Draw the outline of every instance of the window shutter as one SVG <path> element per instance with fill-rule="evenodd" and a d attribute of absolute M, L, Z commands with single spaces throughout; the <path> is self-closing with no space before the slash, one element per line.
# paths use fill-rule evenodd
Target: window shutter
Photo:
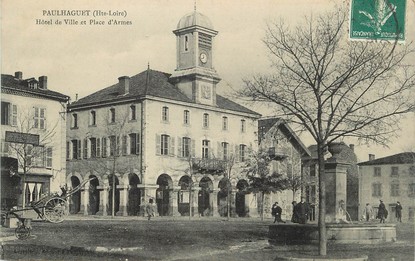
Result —
<path fill-rule="evenodd" d="M 218 159 L 222 159 L 221 160 L 223 159 L 223 150 L 221 142 L 217 142 L 217 155 Z"/>
<path fill-rule="evenodd" d="M 84 139 L 83 152 L 83 157 L 84 159 L 88 158 L 88 139 L 86 138 Z"/>
<path fill-rule="evenodd" d="M 116 154 L 114 155 L 119 156 L 121 151 L 120 150 L 121 145 L 120 140 L 120 136 L 116 136 L 115 152 Z"/>
<path fill-rule="evenodd" d="M 78 146 L 77 159 L 81 159 L 82 158 L 81 155 L 81 140 L 77 140 Z"/>
<path fill-rule="evenodd" d="M 53 159 L 52 155 L 53 151 L 52 153 L 52 147 L 47 147 L 46 156 L 46 166 L 47 168 L 51 168 L 52 166 L 52 159 Z"/>
<path fill-rule="evenodd" d="M 70 142 L 66 142 L 66 160 L 70 160 Z"/>
<path fill-rule="evenodd" d="M 12 114 L 10 119 L 12 120 L 10 122 L 12 126 L 16 126 L 17 124 L 17 106 L 16 104 L 12 104 L 11 114 Z"/>
<path fill-rule="evenodd" d="M 41 129 L 45 129 L 45 109 L 43 108 L 38 109 L 40 110 L 39 121 L 39 128 Z"/>
<path fill-rule="evenodd" d="M 173 137 L 169 136 L 169 155 L 171 156 L 175 156 L 175 137 Z"/>
<path fill-rule="evenodd" d="M 234 151 L 235 157 L 235 162 L 239 162 L 240 160 L 240 153 L 239 148 L 240 150 L 239 146 L 240 147 L 239 145 L 235 145 Z"/>
<path fill-rule="evenodd" d="M 124 135 L 122 137 L 122 154 L 125 155 L 127 154 L 127 137 L 128 136 Z"/>
<path fill-rule="evenodd" d="M 102 139 L 102 157 L 107 157 L 107 139 L 108 138 L 104 137 Z"/>
<path fill-rule="evenodd" d="M 39 126 L 39 118 L 38 120 L 39 114 L 39 108 L 35 107 L 34 108 L 34 119 L 33 117 L 34 121 L 34 128 L 38 128 Z"/>
<path fill-rule="evenodd" d="M 161 155 L 161 136 L 158 134 L 156 134 L 156 155 Z"/>
<path fill-rule="evenodd" d="M 177 137 L 178 143 L 178 157 L 183 157 L 182 144 L 182 139 L 181 137 Z"/>
<path fill-rule="evenodd" d="M 195 150 L 195 144 L 196 144 L 194 139 L 191 139 L 191 155 L 192 157 L 196 157 Z"/>
<path fill-rule="evenodd" d="M 100 138 L 97 138 L 96 141 L 96 157 L 100 157 L 101 153 L 100 150 L 101 146 L 100 142 L 101 142 Z"/>

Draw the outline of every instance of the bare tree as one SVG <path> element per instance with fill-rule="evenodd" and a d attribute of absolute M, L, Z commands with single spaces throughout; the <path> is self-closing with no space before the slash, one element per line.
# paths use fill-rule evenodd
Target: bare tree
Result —
<path fill-rule="evenodd" d="M 258 75 L 244 81 L 244 88 L 236 94 L 250 101 L 272 104 L 278 115 L 282 115 L 294 123 L 298 123 L 310 133 L 317 144 L 319 172 L 319 177 L 324 173 L 324 162 L 323 151 L 331 142 L 348 137 L 358 138 L 361 142 L 372 142 L 387 145 L 399 129 L 399 122 L 403 115 L 414 111 L 413 93 L 415 84 L 414 66 L 406 64 L 414 52 L 411 44 L 401 46 L 388 42 L 347 41 L 348 13 L 346 9 L 339 8 L 331 12 L 313 17 L 306 17 L 303 23 L 293 29 L 281 22 L 272 22 L 268 24 L 264 42 L 269 51 L 272 62 L 272 73 L 268 75 Z M 319 178 L 319 251 L 320 255 L 327 255 L 327 244 L 325 218 L 325 184 L 323 179 Z"/>
<path fill-rule="evenodd" d="M 13 131 L 28 134 L 39 135 L 39 145 L 33 145 L 30 141 L 23 137 L 19 143 L 15 143 L 13 142 L 9 143 L 9 149 L 17 156 L 18 162 L 18 167 L 23 170 L 23 178 L 21 183 L 22 187 L 22 207 L 25 208 L 26 204 L 26 189 L 25 191 L 26 175 L 31 171 L 33 167 L 45 166 L 48 154 L 52 154 L 53 150 L 53 139 L 56 133 L 57 122 L 50 126 L 46 126 L 46 121 L 43 116 L 41 117 L 34 117 L 34 113 L 43 114 L 45 113 L 44 109 L 35 108 L 36 112 L 29 109 L 20 111 L 15 120 L 13 118 L 14 124 Z"/>

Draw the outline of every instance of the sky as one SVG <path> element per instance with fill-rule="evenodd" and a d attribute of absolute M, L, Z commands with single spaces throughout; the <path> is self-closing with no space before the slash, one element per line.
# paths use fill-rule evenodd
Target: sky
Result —
<path fill-rule="evenodd" d="M 38 77 L 44 75 L 48 76 L 48 88 L 65 94 L 74 100 L 77 94 L 80 98 L 118 82 L 118 76 L 132 76 L 141 72 L 149 65 L 151 69 L 172 73 L 176 66 L 176 38 L 172 32 L 182 16 L 193 11 L 195 0 L 126 0 L 122 1 L 96 0 L 1 0 L 1 74 L 13 74 L 17 71 L 23 71 L 23 78 Z M 196 0 L 197 11 L 209 17 L 214 27 L 220 33 L 215 37 L 213 62 L 216 70 L 222 79 L 217 93 L 225 95 L 242 86 L 242 79 L 254 74 L 268 71 L 270 64 L 268 53 L 262 41 L 267 22 L 283 18 L 287 23 L 296 24 L 306 15 L 315 14 L 331 8 L 335 0 Z M 415 151 L 415 124 L 414 115 L 410 115 L 401 124 L 403 130 L 389 147 L 359 145 L 354 141 L 348 142 L 356 144 L 355 151 L 360 161 L 368 160 L 368 153 L 375 154 L 377 158 L 409 150 Z M 408 37 L 407 42 L 415 40 L 415 0 L 407 0 L 406 33 Z M 91 15 L 74 17 L 78 24 L 66 25 L 63 20 L 73 17 L 48 16 L 54 10 L 91 10 Z M 101 16 L 93 17 L 93 10 L 110 13 L 121 13 L 126 16 Z M 107 25 L 110 19 L 121 21 L 129 21 L 130 25 Z M 270 110 L 258 107 L 250 107 L 265 116 L 270 116 Z M 309 145 L 313 143 L 309 137 L 302 136 L 304 144 Z M 48 22 L 52 19 L 52 25 L 37 23 L 38 19 Z M 63 24 L 57 25 L 55 20 L 60 20 Z M 87 25 L 80 25 L 83 20 Z M 348 0 L 338 0 L 343 3 Z"/>

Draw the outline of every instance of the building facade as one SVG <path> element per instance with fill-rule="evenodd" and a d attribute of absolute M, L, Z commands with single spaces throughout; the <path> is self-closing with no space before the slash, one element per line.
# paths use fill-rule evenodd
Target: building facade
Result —
<path fill-rule="evenodd" d="M 271 217 L 271 205 L 277 201 L 283 210 L 282 218 L 290 221 L 293 210 L 292 201 L 300 202 L 301 196 L 304 195 L 306 187 L 302 182 L 303 178 L 303 172 L 308 168 L 304 164 L 306 160 L 310 158 L 311 154 L 307 147 L 303 144 L 301 140 L 284 120 L 279 118 L 268 118 L 258 120 L 258 131 L 259 149 L 266 151 L 272 160 L 270 168 L 271 172 L 275 172 L 283 175 L 289 179 L 289 185 L 288 189 L 281 192 L 268 194 L 265 198 L 264 209 L 267 217 Z"/>
<path fill-rule="evenodd" d="M 363 214 L 364 207 L 368 202 L 375 210 L 374 218 L 378 210 L 379 200 L 383 201 L 389 213 L 387 220 L 392 222 L 396 221 L 396 203 L 399 201 L 403 207 L 402 212 L 402 222 L 414 221 L 415 209 L 415 153 L 411 152 L 405 152 L 377 159 L 376 160 L 374 154 L 369 154 L 369 161 L 362 162 L 358 164 L 359 168 L 360 183 L 359 190 L 359 213 Z"/>
<path fill-rule="evenodd" d="M 2 170 L 1 174 L 2 208 L 8 208 L 38 200 L 41 195 L 54 191 L 59 191 L 59 186 L 65 184 L 66 180 L 65 144 L 66 134 L 66 109 L 69 97 L 60 93 L 53 91 L 48 88 L 46 75 L 36 78 L 23 79 L 23 72 L 16 72 L 15 75 L 2 74 L 1 85 L 1 144 Z M 23 200 L 22 191 L 26 192 Z M 29 138 L 35 138 L 34 142 Z"/>
<path fill-rule="evenodd" d="M 91 179 L 83 189 L 72 196 L 70 212 L 88 215 L 143 215 L 143 206 L 153 198 L 157 206 L 158 215 L 165 216 L 194 215 L 214 216 L 227 215 L 228 193 L 232 216 L 250 216 L 256 214 L 255 205 L 251 206 L 253 196 L 245 193 L 247 182 L 239 170 L 250 150 L 255 150 L 257 146 L 257 120 L 261 115 L 215 93 L 221 80 L 213 66 L 214 49 L 213 40 L 217 33 L 208 18 L 195 10 L 181 19 L 173 32 L 177 39 L 177 66 L 172 74 L 157 71 L 149 68 L 136 75 L 119 77 L 117 83 L 92 94 L 70 104 L 68 111 L 66 149 L 67 169 L 67 184 L 72 188 L 86 180 Z"/>

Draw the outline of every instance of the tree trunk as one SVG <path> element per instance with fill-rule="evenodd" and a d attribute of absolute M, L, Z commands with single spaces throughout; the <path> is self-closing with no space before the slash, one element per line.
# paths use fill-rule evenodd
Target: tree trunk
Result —
<path fill-rule="evenodd" d="M 322 142 L 318 142 L 317 145 L 318 158 L 319 174 L 319 217 L 318 221 L 319 233 L 319 254 L 323 256 L 327 255 L 327 241 L 326 228 L 325 219 L 326 203 L 326 199 L 325 180 L 324 182 L 323 177 L 325 170 L 324 155 L 323 146 Z"/>

